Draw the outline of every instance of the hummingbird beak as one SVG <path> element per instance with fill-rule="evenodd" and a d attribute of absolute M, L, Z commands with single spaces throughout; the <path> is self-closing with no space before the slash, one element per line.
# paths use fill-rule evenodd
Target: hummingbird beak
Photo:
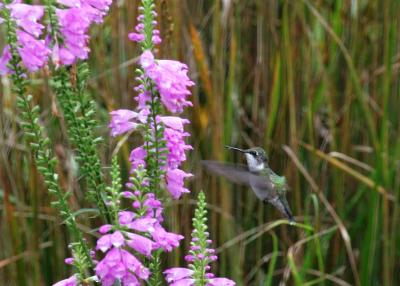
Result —
<path fill-rule="evenodd" d="M 246 151 L 242 149 L 230 146 L 227 146 L 226 144 L 225 148 L 232 150 L 238 151 L 242 153 L 246 153 Z"/>

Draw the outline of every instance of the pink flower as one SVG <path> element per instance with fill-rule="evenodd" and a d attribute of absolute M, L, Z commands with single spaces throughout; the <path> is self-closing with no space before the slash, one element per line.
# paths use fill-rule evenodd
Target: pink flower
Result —
<path fill-rule="evenodd" d="M 161 202 L 154 197 L 156 196 L 152 193 L 148 193 L 144 202 L 143 201 L 143 206 L 147 208 L 146 217 L 151 217 L 156 219 L 158 223 L 161 223 L 163 220 L 162 214 L 163 208 Z"/>
<path fill-rule="evenodd" d="M 205 285 L 210 286 L 232 286 L 236 285 L 235 282 L 229 279 L 225 278 L 217 278 L 219 277 L 215 278 L 209 279 L 208 283 Z"/>
<path fill-rule="evenodd" d="M 53 52 L 53 58 L 60 60 L 55 64 L 62 64 L 69 65 L 73 63 L 78 59 L 87 59 L 89 51 L 88 43 L 89 37 L 87 32 L 91 23 L 85 12 L 80 8 L 70 8 L 66 9 L 57 9 L 56 13 L 57 13 L 61 33 L 64 41 L 62 46 L 55 45 Z"/>
<path fill-rule="evenodd" d="M 152 232 L 151 233 L 152 237 L 156 243 L 158 248 L 161 248 L 165 250 L 163 251 L 172 251 L 172 249 L 178 247 L 179 245 L 179 241 L 185 238 L 181 235 L 165 231 L 165 229 L 159 224 L 154 227 L 154 231 Z"/>
<path fill-rule="evenodd" d="M 131 222 L 133 222 L 132 221 L 136 215 L 133 212 L 129 211 L 122 211 L 118 213 L 119 218 L 119 222 L 121 225 L 125 225 Z"/>
<path fill-rule="evenodd" d="M 177 131 L 183 132 L 184 130 L 184 124 L 186 124 L 190 123 L 190 121 L 186 119 L 181 118 L 176 116 L 158 116 L 158 118 L 157 119 L 162 122 L 168 127 L 169 127 Z"/>
<path fill-rule="evenodd" d="M 144 217 L 146 218 L 139 218 L 134 220 L 130 223 L 127 226 L 131 229 L 138 231 L 145 232 L 150 232 L 150 233 L 154 231 L 154 226 L 156 222 L 157 224 L 157 220 L 153 218 L 148 218 Z"/>
<path fill-rule="evenodd" d="M 81 7 L 81 1 L 79 0 L 57 0 L 57 3 L 64 5 L 68 7 L 74 7 L 78 8 Z"/>
<path fill-rule="evenodd" d="M 117 248 L 123 246 L 125 241 L 125 240 L 121 232 L 117 231 L 112 234 L 107 234 L 98 239 L 96 248 L 102 250 L 100 251 L 105 252 L 108 250 L 113 246 Z"/>
<path fill-rule="evenodd" d="M 11 11 L 11 15 L 15 20 L 17 25 L 28 33 L 37 38 L 42 34 L 42 30 L 44 26 L 37 22 L 43 17 L 44 11 L 43 6 L 23 4 L 21 3 L 14 3 L 7 6 Z"/>
<path fill-rule="evenodd" d="M 112 229 L 112 225 L 108 224 L 104 225 L 99 228 L 99 232 L 102 234 L 104 234 L 108 232 Z"/>
<path fill-rule="evenodd" d="M 145 159 L 147 154 L 143 147 L 143 145 L 132 150 L 130 154 L 129 160 L 131 163 L 131 167 L 133 170 L 137 168 L 138 168 L 139 165 L 145 166 Z"/>
<path fill-rule="evenodd" d="M 144 40 L 145 36 L 142 34 L 137 33 L 133 32 L 131 33 L 129 33 L 128 36 L 129 40 L 136 42 L 140 42 Z"/>
<path fill-rule="evenodd" d="M 186 65 L 177 61 L 171 60 L 155 60 L 151 51 L 144 51 L 140 58 L 140 63 L 146 74 L 150 78 L 154 81 L 160 94 L 161 101 L 168 110 L 173 113 L 181 113 L 186 106 L 192 106 L 192 103 L 186 99 L 192 93 L 187 89 L 194 84 L 187 75 L 188 69 Z"/>
<path fill-rule="evenodd" d="M 187 132 L 183 132 L 170 128 L 165 128 L 164 133 L 164 138 L 166 142 L 166 146 L 168 150 L 167 159 L 168 167 L 172 169 L 178 168 L 182 162 L 186 160 L 186 156 L 185 152 L 192 149 L 192 146 L 186 144 L 184 138 L 191 135 Z"/>
<path fill-rule="evenodd" d="M 143 110 L 138 113 L 130 110 L 124 109 L 120 109 L 110 112 L 111 116 L 111 121 L 109 126 L 111 129 L 111 135 L 115 137 L 115 136 L 120 135 L 135 129 L 138 125 L 147 122 L 148 110 Z M 133 118 L 136 122 L 131 121 Z"/>
<path fill-rule="evenodd" d="M 82 10 L 90 21 L 91 22 L 101 23 L 108 10 L 112 2 L 111 0 L 57 0 L 57 4 L 58 3 L 70 8 L 78 8 Z"/>
<path fill-rule="evenodd" d="M 18 49 L 21 58 L 24 65 L 28 70 L 33 72 L 37 70 L 46 64 L 49 55 L 51 51 L 46 45 L 44 40 L 38 40 L 30 34 L 23 31 L 18 31 L 17 34 L 19 48 Z"/>
<path fill-rule="evenodd" d="M 72 276 L 68 278 L 58 282 L 52 285 L 55 286 L 76 286 L 78 285 L 78 281 L 75 275 Z"/>
<path fill-rule="evenodd" d="M 126 241 L 127 245 L 136 251 L 146 256 L 150 256 L 152 251 L 154 248 L 154 242 L 144 236 L 132 233 L 127 233 L 128 238 L 130 239 Z"/>
<path fill-rule="evenodd" d="M 86 13 L 92 22 L 99 23 L 103 22 L 103 19 L 106 14 L 107 13 L 112 2 L 112 0 L 88 0 L 84 1 L 82 0 L 82 8 Z"/>
<path fill-rule="evenodd" d="M 74 262 L 75 261 L 74 258 L 69 257 L 69 258 L 64 259 L 64 263 L 68 265 L 72 265 Z"/>
<path fill-rule="evenodd" d="M 136 277 L 132 277 L 133 274 L 141 279 L 148 279 L 150 272 L 134 255 L 123 249 L 117 248 L 112 248 L 100 262 L 96 266 L 95 270 L 96 274 L 102 282 L 102 286 L 111 286 L 118 279 L 122 280 L 122 285 L 130 285 L 125 282 L 132 281 L 136 283 Z M 141 285 L 139 284 L 133 284 L 136 285 Z"/>
<path fill-rule="evenodd" d="M 138 108 L 139 110 L 148 108 L 148 103 L 151 99 L 151 96 L 149 92 L 145 90 L 144 91 L 144 86 L 141 84 L 137 85 L 139 86 L 134 87 L 134 90 L 139 93 L 138 94 L 135 98 L 135 99 L 138 103 Z M 142 77 L 138 77 L 137 76 L 136 80 L 140 81 L 144 79 Z"/>
<path fill-rule="evenodd" d="M 0 58 L 0 75 L 5 75 L 11 73 L 11 70 L 7 67 L 8 63 L 11 58 L 11 54 L 9 50 L 9 46 L 7 45 L 6 45 L 3 50 L 2 54 Z"/>
<path fill-rule="evenodd" d="M 187 268 L 181 268 L 178 267 L 174 268 L 170 268 L 163 272 L 166 276 L 166 279 L 168 283 L 180 280 L 184 278 L 191 277 L 189 276 L 193 275 L 194 271 Z"/>
<path fill-rule="evenodd" d="M 174 199 L 178 199 L 182 194 L 183 193 L 189 193 L 190 191 L 186 188 L 184 188 L 184 178 L 190 177 L 193 175 L 188 173 L 187 173 L 179 169 L 172 169 L 168 170 L 166 175 L 167 185 L 167 189 L 170 193 Z"/>
<path fill-rule="evenodd" d="M 54 45 L 52 58 L 56 65 L 72 65 L 77 59 L 86 60 L 90 51 L 88 44 L 89 39 L 88 32 L 90 26 L 93 22 L 97 23 L 101 23 L 113 0 L 57 0 L 57 2 L 66 7 L 63 9 L 57 9 L 56 12 L 63 40 L 62 45 L 56 44 Z"/>
<path fill-rule="evenodd" d="M 46 45 L 44 40 L 39 39 L 39 37 L 42 33 L 44 26 L 37 22 L 43 17 L 44 11 L 43 6 L 34 5 L 30 5 L 19 3 L 8 4 L 6 8 L 10 9 L 11 16 L 17 25 L 17 36 L 18 52 L 21 58 L 23 65 L 31 72 L 38 70 L 46 64 L 50 53 L 50 49 Z M 0 59 L 0 74 L 6 74 L 12 72 L 12 71 L 8 69 L 7 65 L 11 57 L 8 46 L 6 46 Z"/>

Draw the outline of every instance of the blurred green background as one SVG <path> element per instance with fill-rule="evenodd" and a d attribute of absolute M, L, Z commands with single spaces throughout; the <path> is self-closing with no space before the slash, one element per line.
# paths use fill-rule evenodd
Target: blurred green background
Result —
<path fill-rule="evenodd" d="M 399 84 L 400 52 L 400 0 L 251 0 L 247 1 L 159 0 L 156 4 L 163 43 L 157 53 L 159 58 L 173 58 L 189 63 L 191 78 L 196 82 L 192 98 L 194 106 L 184 116 L 192 120 L 190 141 L 194 148 L 185 167 L 196 175 L 188 185 L 193 192 L 179 202 L 166 202 L 167 222 L 170 229 L 190 237 L 194 199 L 200 190 L 206 191 L 210 214 L 209 219 L 210 232 L 220 260 L 212 267 L 218 274 L 232 278 L 240 285 L 400 285 L 399 187 L 400 183 L 400 88 Z M 48 285 L 66 276 L 70 269 L 62 261 L 68 254 L 68 237 L 55 210 L 50 208 L 49 197 L 21 137 L 14 97 L 10 90 L 10 79 L 2 77 L 0 93 L 0 285 Z M 106 139 L 101 151 L 104 166 L 109 166 L 111 154 L 118 142 L 107 134 L 108 112 L 117 108 L 134 108 L 134 67 L 139 48 L 127 39 L 127 33 L 134 28 L 138 1 L 115 1 L 105 24 L 92 28 L 90 69 L 92 74 L 89 88 L 98 105 L 99 133 Z M 291 188 L 288 199 L 297 220 L 313 227 L 313 232 L 287 225 L 276 210 L 258 201 L 251 191 L 209 175 L 202 170 L 200 160 L 207 159 L 243 162 L 243 158 L 224 149 L 225 144 L 239 147 L 262 146 L 269 152 L 272 167 L 277 173 L 285 175 Z M 84 201 L 84 187 L 81 183 L 73 152 L 66 140 L 66 132 L 48 83 L 49 75 L 45 72 L 34 76 L 31 91 L 41 105 L 47 132 L 54 141 L 63 187 L 75 191 L 71 203 L 75 210 L 89 207 Z M 166 266 L 183 266 L 183 257 L 188 248 L 188 239 L 178 249 L 162 258 Z M 119 154 L 125 181 L 127 176 L 129 150 L 141 139 L 135 136 L 125 142 Z M 77 217 L 89 240 L 94 237 L 92 230 L 98 225 L 89 212 L 84 212 Z"/>

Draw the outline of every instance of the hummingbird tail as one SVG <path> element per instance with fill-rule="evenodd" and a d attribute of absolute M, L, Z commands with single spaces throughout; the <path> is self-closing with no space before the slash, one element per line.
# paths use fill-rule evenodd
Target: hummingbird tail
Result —
<path fill-rule="evenodd" d="M 285 197 L 281 196 L 282 197 L 278 197 L 273 200 L 269 200 L 268 202 L 274 205 L 280 212 L 286 216 L 290 223 L 294 223 L 295 221 L 294 217 L 291 211 L 287 201 Z"/>
<path fill-rule="evenodd" d="M 284 210 L 285 213 L 287 217 L 291 223 L 296 221 L 295 220 L 294 217 L 291 211 L 288 203 L 285 197 L 281 198 L 280 199 L 280 200 L 283 206 Z"/>
<path fill-rule="evenodd" d="M 284 208 L 286 216 L 287 216 L 290 223 L 294 223 L 296 222 L 294 217 L 290 210 L 287 206 L 284 205 Z"/>

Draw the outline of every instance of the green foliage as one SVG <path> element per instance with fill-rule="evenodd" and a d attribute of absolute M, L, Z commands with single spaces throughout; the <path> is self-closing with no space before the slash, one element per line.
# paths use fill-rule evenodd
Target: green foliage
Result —
<path fill-rule="evenodd" d="M 103 218 L 110 219 L 105 202 L 105 187 L 98 150 L 98 143 L 102 141 L 101 137 L 95 137 L 93 130 L 97 124 L 93 117 L 95 111 L 93 101 L 89 99 L 85 90 L 86 82 L 89 73 L 86 64 L 82 63 L 78 65 L 76 77 L 76 86 L 72 86 L 67 68 L 63 67 L 58 68 L 52 82 L 52 86 L 57 96 L 59 104 L 63 112 L 68 129 L 69 139 L 76 148 L 76 158 L 78 162 L 83 176 L 87 183 L 87 198 L 98 206 Z"/>
<path fill-rule="evenodd" d="M 45 14 L 47 18 L 47 24 L 50 30 L 51 38 L 51 42 L 50 46 L 53 47 L 55 43 L 56 40 L 58 44 L 62 44 L 63 43 L 63 39 L 61 36 L 59 32 L 59 24 L 57 18 L 56 11 L 57 7 L 56 6 L 56 2 L 53 0 L 44 0 L 45 4 Z"/>
<path fill-rule="evenodd" d="M 153 256 L 149 264 L 149 269 L 152 273 L 147 282 L 148 285 L 153 286 L 159 286 L 163 285 L 164 278 L 162 274 L 162 269 L 161 256 L 162 250 L 156 250 L 153 254 Z"/>
<path fill-rule="evenodd" d="M 143 15 L 144 17 L 142 22 L 144 25 L 144 30 L 145 38 L 143 42 L 141 44 L 142 50 L 153 50 L 154 45 L 152 40 L 154 27 L 153 26 L 154 17 L 153 13 L 155 12 L 155 5 L 153 0 L 142 0 L 141 2 L 141 6 L 143 9 Z"/>
<path fill-rule="evenodd" d="M 147 128 L 146 132 L 144 136 L 145 145 L 144 146 L 147 153 L 146 160 L 147 177 L 150 179 L 150 184 L 149 189 L 154 192 L 157 196 L 161 195 L 160 191 L 161 181 L 165 174 L 165 168 L 163 168 L 166 164 L 166 155 L 168 151 L 166 148 L 166 143 L 164 139 L 164 125 L 156 119 L 160 113 L 161 115 L 161 108 L 162 110 L 158 93 L 155 92 L 152 86 L 152 83 L 148 83 L 149 79 L 146 79 L 144 83 L 145 85 L 147 81 L 147 83 L 150 87 L 149 89 L 152 95 L 150 104 L 150 108 L 151 116 L 148 117 L 147 126 L 154 126 L 154 128 Z"/>
<path fill-rule="evenodd" d="M 107 192 L 107 196 L 106 198 L 109 203 L 109 211 L 111 215 L 113 225 L 117 225 L 119 224 L 118 219 L 118 213 L 120 209 L 120 199 L 122 186 L 121 181 L 120 167 L 118 162 L 118 158 L 116 155 L 112 158 L 111 175 L 111 186 L 110 186 L 106 188 Z"/>
<path fill-rule="evenodd" d="M 207 252 L 207 242 L 209 235 L 207 231 L 208 228 L 207 223 L 207 214 L 205 196 L 204 192 L 200 192 L 198 196 L 197 203 L 198 204 L 194 214 L 193 221 L 193 231 L 192 236 L 198 240 L 195 242 L 191 242 L 192 247 L 193 245 L 200 246 L 198 252 L 203 254 Z M 206 285 L 205 276 L 206 271 L 207 259 L 195 259 L 192 265 L 189 266 L 194 270 L 193 278 L 194 276 L 196 286 L 202 286 Z M 189 253 L 194 256 L 197 254 L 190 250 Z"/>
<path fill-rule="evenodd" d="M 103 142 L 101 137 L 95 137 L 93 130 L 98 125 L 94 118 L 95 110 L 93 101 L 87 93 L 86 88 L 86 83 L 89 76 L 89 69 L 86 63 L 82 62 L 77 64 L 75 77 L 68 76 L 73 70 L 62 66 L 54 70 L 54 75 L 52 79 L 51 84 L 56 94 L 67 125 L 69 139 L 76 148 L 76 158 L 80 166 L 81 172 L 87 183 L 88 190 L 86 193 L 89 200 L 97 205 L 102 216 L 106 221 L 110 219 L 105 202 L 105 186 L 98 150 L 98 143 Z M 59 46 L 63 41 L 59 31 L 59 25 L 56 14 L 56 3 L 52 0 L 46 0 L 46 13 L 52 37 L 51 47 L 57 43 Z M 74 80 L 74 85 L 70 83 Z"/>

